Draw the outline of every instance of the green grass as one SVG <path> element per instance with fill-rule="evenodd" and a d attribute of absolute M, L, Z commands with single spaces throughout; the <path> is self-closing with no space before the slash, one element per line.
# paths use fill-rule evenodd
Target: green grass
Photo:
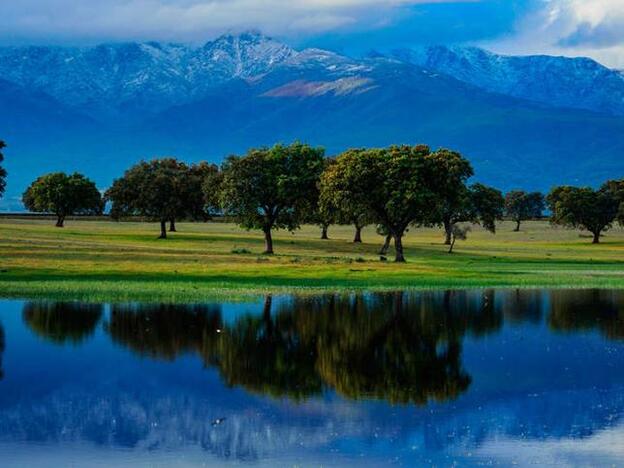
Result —
<path fill-rule="evenodd" d="M 350 243 L 353 232 L 350 227 L 336 226 L 330 228 L 330 241 L 319 240 L 320 230 L 312 225 L 294 233 L 278 232 L 275 236 L 276 256 L 262 256 L 263 241 L 261 233 L 244 231 L 232 224 L 212 223 L 181 223 L 169 240 L 157 240 L 158 228 L 154 223 L 118 223 L 103 221 L 70 221 L 64 229 L 55 228 L 49 220 L 0 219 L 0 296 L 109 301 L 195 301 L 223 298 L 233 299 L 268 292 L 317 292 L 323 290 L 375 290 L 427 288 L 508 287 L 585 287 L 624 288 L 624 231 L 617 229 L 608 232 L 600 245 L 592 245 L 590 238 L 577 231 L 553 228 L 546 222 L 527 222 L 520 233 L 512 233 L 513 223 L 501 223 L 495 236 L 475 227 L 467 242 L 457 242 L 455 254 L 449 255 L 442 243 L 442 232 L 436 229 L 411 229 L 405 240 L 407 264 L 380 261 L 377 253 L 382 240 L 371 227 L 363 232 L 364 243 L 360 245 Z"/>

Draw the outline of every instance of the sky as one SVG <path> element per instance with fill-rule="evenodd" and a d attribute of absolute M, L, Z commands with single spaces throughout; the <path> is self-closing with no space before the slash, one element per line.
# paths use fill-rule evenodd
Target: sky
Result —
<path fill-rule="evenodd" d="M 624 69 L 624 0 L 0 0 L 0 43 L 4 45 L 45 44 L 73 45 L 115 41 L 148 40 L 202 43 L 228 31 L 233 33 L 253 29 L 286 41 L 296 46 L 317 46 L 353 54 L 426 44 L 466 44 L 482 46 L 497 52 L 522 55 L 538 53 L 572 56 L 589 56 L 609 66 Z"/>

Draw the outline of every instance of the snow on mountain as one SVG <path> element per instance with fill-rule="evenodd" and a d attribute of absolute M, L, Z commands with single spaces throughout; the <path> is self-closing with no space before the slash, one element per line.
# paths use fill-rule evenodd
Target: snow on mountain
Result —
<path fill-rule="evenodd" d="M 542 103 L 556 107 L 575 108 L 620 115 L 624 115 L 624 74 L 608 68 L 588 58 L 574 58 L 543 56 L 502 56 L 478 48 L 470 47 L 429 46 L 420 48 L 395 50 L 391 55 L 397 59 L 446 74 L 489 91 Z"/>
<path fill-rule="evenodd" d="M 246 33 L 239 36 L 223 36 L 198 48 L 179 44 L 140 43 L 107 44 L 84 48 L 38 47 L 16 47 L 0 48 L 0 77 L 37 92 L 45 92 L 63 103 L 80 109 L 90 114 L 109 113 L 115 114 L 132 110 L 140 112 L 160 110 L 172 105 L 183 103 L 199 97 L 210 88 L 236 78 L 248 78 L 267 72 L 272 67 L 297 54 L 293 49 L 279 42 L 259 34 Z"/>
<path fill-rule="evenodd" d="M 146 112 L 159 112 L 171 106 L 185 104 L 203 98 L 217 87 L 234 80 L 243 80 L 253 84 L 268 73 L 292 74 L 290 81 L 316 81 L 314 75 L 330 73 L 337 80 L 349 79 L 366 80 L 373 71 L 399 61 L 445 74 L 489 91 L 559 107 L 579 108 L 624 116 L 624 73 L 607 68 L 589 59 L 572 59 L 545 56 L 519 57 L 500 56 L 477 48 L 435 46 L 394 51 L 389 57 L 380 56 L 356 59 L 319 49 L 296 50 L 285 44 L 256 32 L 237 35 L 224 35 L 200 47 L 152 42 L 138 43 L 105 44 L 92 47 L 0 47 L 0 79 L 15 83 L 28 90 L 45 93 L 80 112 L 99 119 L 124 116 L 138 116 Z"/>

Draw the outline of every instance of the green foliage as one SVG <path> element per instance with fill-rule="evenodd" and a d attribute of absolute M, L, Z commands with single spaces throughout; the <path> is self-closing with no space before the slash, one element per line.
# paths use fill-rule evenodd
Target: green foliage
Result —
<path fill-rule="evenodd" d="M 502 219 L 504 210 L 504 199 L 502 193 L 497 189 L 477 183 L 471 186 L 469 190 L 470 205 L 471 215 L 469 220 L 481 225 L 487 230 L 492 233 L 496 233 L 496 221 Z"/>
<path fill-rule="evenodd" d="M 32 183 L 23 195 L 23 202 L 27 209 L 33 212 L 52 213 L 58 217 L 57 226 L 62 227 L 65 218 L 74 214 L 93 215 L 101 214 L 103 210 L 103 203 L 101 195 L 93 182 L 82 175 L 77 173 L 70 175 L 63 173 L 52 173 L 40 177 Z"/>
<path fill-rule="evenodd" d="M 433 224 L 452 225 L 465 219 L 468 215 L 469 204 L 466 182 L 474 173 L 469 161 L 462 157 L 460 153 L 445 149 L 441 149 L 426 156 L 426 177 L 428 182 L 435 191 L 437 198 L 436 208 L 431 213 Z"/>
<path fill-rule="evenodd" d="M 214 200 L 218 197 L 220 175 L 218 166 L 204 162 L 197 164 L 192 164 L 187 170 L 185 177 L 185 181 L 182 185 L 182 211 L 185 217 L 195 220 L 208 220 L 214 214 L 215 210 Z"/>
<path fill-rule="evenodd" d="M 218 174 L 218 168 L 214 165 L 202 163 L 189 166 L 173 158 L 154 159 L 149 162 L 142 161 L 125 172 L 124 176 L 114 181 L 113 185 L 106 193 L 106 199 L 112 202 L 111 215 L 112 219 L 118 219 L 124 216 L 142 216 L 161 222 L 161 238 L 166 238 L 165 222 L 188 218 L 196 220 L 206 220 L 210 214 L 206 210 L 206 198 L 204 194 L 207 181 L 217 180 Z"/>
<path fill-rule="evenodd" d="M 2 152 L 3 149 L 7 147 L 4 141 L 0 140 L 0 198 L 2 197 L 5 191 L 6 186 L 6 182 L 7 172 L 1 164 L 4 160 L 4 156 Z"/>
<path fill-rule="evenodd" d="M 247 229 L 260 229 L 264 232 L 266 241 L 265 253 L 273 253 L 271 233 L 272 229 L 282 229 L 295 230 L 316 209 L 318 182 L 324 167 L 324 150 L 299 143 L 295 143 L 289 146 L 277 145 L 270 148 L 252 149 L 244 157 L 234 156 L 227 159 L 223 166 L 223 175 L 221 198 L 224 214 L 234 217 L 241 226 Z"/>
<path fill-rule="evenodd" d="M 185 185 L 188 171 L 187 166 L 173 158 L 166 158 L 162 159 L 156 159 L 149 162 L 142 161 L 126 171 L 123 177 L 117 179 L 106 193 L 105 198 L 112 203 L 111 216 L 115 219 L 130 215 L 144 216 L 150 219 L 164 221 L 181 218 L 187 210 Z"/>
<path fill-rule="evenodd" d="M 617 220 L 620 225 L 624 226 L 624 178 L 619 180 L 610 180 L 606 182 L 602 185 L 601 190 L 611 195 L 618 202 L 619 206 Z"/>
<path fill-rule="evenodd" d="M 506 215 L 516 222 L 516 231 L 519 231 L 521 222 L 527 220 L 541 217 L 545 207 L 545 202 L 544 197 L 541 193 L 537 192 L 528 193 L 523 191 L 511 191 L 505 195 L 505 209 Z"/>
<path fill-rule="evenodd" d="M 362 194 L 353 191 L 343 190 L 336 192 L 336 185 L 345 184 L 341 179 L 345 174 L 341 168 L 336 167 L 335 160 L 330 160 L 333 162 L 327 166 L 321 178 L 320 185 L 319 208 L 322 218 L 324 215 L 326 219 L 331 219 L 335 222 L 346 225 L 354 225 L 357 232 L 374 221 L 374 217 L 363 201 L 356 198 Z"/>
<path fill-rule="evenodd" d="M 601 233 L 610 228 L 618 214 L 620 203 L 613 193 L 603 187 L 599 190 L 594 190 L 588 187 L 582 188 L 567 186 L 561 186 L 553 189 L 546 199 L 552 212 L 551 223 L 574 228 L 586 229 L 593 234 L 593 243 L 599 243 Z"/>
<path fill-rule="evenodd" d="M 205 165 L 209 168 L 204 172 L 201 188 L 201 193 L 203 196 L 203 208 L 206 215 L 209 219 L 222 212 L 222 206 L 220 197 L 220 193 L 222 186 L 223 174 L 216 165 Z"/>
<path fill-rule="evenodd" d="M 424 145 L 416 146 L 393 146 L 381 149 L 352 149 L 339 156 L 334 164 L 324 175 L 321 183 L 323 196 L 327 198 L 342 210 L 357 207 L 365 213 L 370 213 L 372 220 L 384 226 L 395 240 L 396 254 L 395 260 L 402 263 L 405 259 L 403 255 L 402 238 L 410 223 L 423 220 L 424 214 L 435 201 L 433 193 L 426 181 L 426 157 L 430 152 L 428 147 Z"/>

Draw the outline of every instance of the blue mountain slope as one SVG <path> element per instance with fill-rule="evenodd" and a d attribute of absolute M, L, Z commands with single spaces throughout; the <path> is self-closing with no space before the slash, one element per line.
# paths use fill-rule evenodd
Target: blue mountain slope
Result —
<path fill-rule="evenodd" d="M 103 189 L 128 166 L 141 159 L 171 154 L 189 160 L 207 159 L 218 162 L 231 153 L 239 153 L 251 146 L 302 140 L 325 147 L 331 155 L 353 146 L 379 146 L 394 143 L 423 143 L 454 148 L 468 155 L 476 167 L 478 179 L 505 189 L 516 187 L 546 190 L 558 183 L 597 184 L 609 177 L 624 177 L 624 117 L 618 114 L 618 86 L 610 71 L 605 72 L 613 84 L 611 104 L 597 107 L 591 80 L 574 61 L 556 59 L 558 74 L 567 77 L 568 101 L 548 86 L 541 96 L 517 93 L 515 87 L 494 89 L 490 82 L 471 79 L 468 72 L 459 70 L 442 73 L 429 62 L 422 67 L 413 57 L 376 57 L 356 59 L 317 49 L 298 51 L 260 35 L 226 36 L 200 47 L 153 43 L 109 45 L 83 49 L 41 48 L 0 48 L 0 137 L 10 145 L 6 152 L 9 181 L 6 198 L 0 202 L 0 209 L 19 208 L 19 196 L 32 178 L 51 170 L 81 171 L 94 178 Z M 545 67 L 529 67 L 527 73 L 537 80 Z M 496 71 L 496 60 L 488 61 L 487 74 Z M 603 112 L 573 109 L 571 103 Z"/>

